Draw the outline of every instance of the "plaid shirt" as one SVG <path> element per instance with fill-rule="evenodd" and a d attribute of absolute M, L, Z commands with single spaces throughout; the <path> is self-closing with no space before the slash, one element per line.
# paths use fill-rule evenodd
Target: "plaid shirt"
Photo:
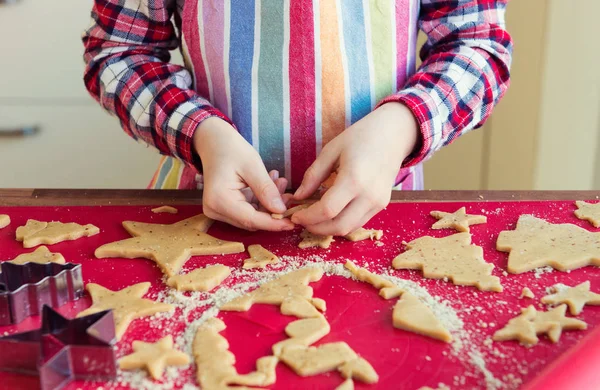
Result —
<path fill-rule="evenodd" d="M 84 35 L 87 88 L 106 110 L 116 115 L 129 135 L 157 148 L 161 153 L 179 159 L 185 166 L 200 169 L 200 161 L 193 149 L 192 138 L 197 125 L 208 117 L 217 116 L 233 124 L 259 151 L 268 168 L 284 171 L 295 187 L 322 146 L 345 128 L 381 104 L 393 101 L 403 103 L 411 109 L 419 123 L 421 135 L 417 150 L 403 162 L 403 172 L 414 172 L 414 167 L 465 132 L 482 125 L 508 87 L 512 42 L 505 28 L 504 16 L 507 0 L 354 0 L 346 2 L 336 11 L 336 2 L 301 0 L 262 1 L 262 9 L 251 0 L 94 0 L 91 25 Z M 417 25 L 429 38 L 420 53 L 424 63 L 414 70 Z M 169 63 L 169 50 L 183 49 L 186 68 Z"/>

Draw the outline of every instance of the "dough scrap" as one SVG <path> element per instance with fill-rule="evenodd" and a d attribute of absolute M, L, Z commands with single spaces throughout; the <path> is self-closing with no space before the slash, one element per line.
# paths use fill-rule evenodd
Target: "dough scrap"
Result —
<path fill-rule="evenodd" d="M 289 218 L 290 217 L 295 213 L 299 211 L 307 208 L 311 206 L 313 203 L 305 203 L 293 207 L 286 210 L 283 214 L 279 214 L 275 213 L 271 214 L 272 218 L 277 219 Z"/>
<path fill-rule="evenodd" d="M 358 357 L 356 353 L 344 342 L 334 342 L 321 345 L 317 347 L 289 347 L 284 349 L 280 357 L 281 361 L 287 365 L 297 374 L 303 377 L 317 375 L 334 370 L 345 363 Z"/>
<path fill-rule="evenodd" d="M 304 249 L 314 247 L 319 247 L 324 249 L 328 249 L 333 241 L 334 241 L 333 236 L 325 236 L 313 234 L 308 231 L 309 230 L 304 230 L 301 234 L 302 241 L 298 245 L 299 248 Z"/>
<path fill-rule="evenodd" d="M 154 213 L 164 213 L 177 214 L 178 212 L 178 210 L 174 207 L 166 205 L 164 205 L 150 210 Z"/>
<path fill-rule="evenodd" d="M 248 311 L 254 303 L 261 303 L 275 305 L 281 305 L 284 299 L 291 296 L 298 296 L 307 299 L 311 299 L 313 295 L 313 288 L 307 285 L 311 282 L 315 282 L 321 279 L 323 275 L 323 270 L 315 267 L 306 267 L 286 274 L 274 280 L 268 282 L 251 292 L 234 299 L 220 307 L 220 310 L 227 311 Z"/>
<path fill-rule="evenodd" d="M 450 390 L 450 387 L 449 387 L 442 383 L 439 383 L 437 387 L 435 389 L 431 387 L 427 386 L 424 386 L 418 389 L 419 390 Z"/>
<path fill-rule="evenodd" d="M 190 364 L 189 356 L 186 354 L 173 348 L 173 340 L 171 334 L 154 343 L 149 343 L 141 341 L 133 341 L 132 346 L 134 352 L 125 356 L 119 360 L 119 368 L 123 370 L 132 370 L 142 368 L 146 368 L 153 379 L 158 380 L 161 378 L 166 366 L 182 366 Z"/>
<path fill-rule="evenodd" d="M 572 270 L 589 265 L 600 265 L 600 232 L 594 233 L 572 224 L 553 224 L 530 215 L 520 215 L 515 230 L 500 232 L 496 245 L 497 250 L 504 252 L 509 252 L 508 261 L 508 272 L 519 274 L 541 267 L 549 266 L 560 271 Z"/>
<path fill-rule="evenodd" d="M 586 281 L 576 286 L 571 287 L 558 284 L 553 287 L 555 293 L 545 296 L 540 301 L 545 304 L 555 305 L 560 304 L 567 304 L 572 315 L 578 315 L 582 312 L 584 305 L 600 305 L 600 294 L 595 293 L 590 291 L 590 281 Z"/>
<path fill-rule="evenodd" d="M 469 232 L 470 230 L 469 226 L 472 225 L 487 223 L 487 217 L 480 215 L 472 215 L 466 214 L 466 207 L 462 207 L 453 213 L 438 211 L 431 211 L 430 215 L 439 220 L 432 225 L 432 229 L 454 229 L 460 232 Z"/>
<path fill-rule="evenodd" d="M 310 318 L 319 317 L 321 314 L 314 305 L 312 301 L 297 295 L 293 295 L 288 297 L 283 300 L 280 309 L 281 313 L 285 315 L 290 315 L 295 316 L 299 318 Z"/>
<path fill-rule="evenodd" d="M 206 390 L 249 389 L 245 387 L 231 386 L 229 385 L 254 386 L 267 386 L 275 383 L 276 375 L 275 370 L 278 360 L 275 356 L 266 356 L 258 359 L 256 365 L 257 371 L 242 375 L 238 374 L 235 365 L 235 357 L 229 350 L 229 344 L 225 338 L 219 334 L 227 327 L 220 319 L 211 318 L 198 327 L 192 346 L 193 353 L 197 369 L 197 379 L 201 388 Z"/>
<path fill-rule="evenodd" d="M 320 298 L 313 298 L 312 297 L 311 302 L 315 308 L 322 312 L 325 312 L 326 310 L 326 301 Z"/>
<path fill-rule="evenodd" d="M 0 229 L 1 229 L 9 225 L 11 221 L 9 216 L 5 214 L 0 214 Z"/>
<path fill-rule="evenodd" d="M 63 264 L 65 263 L 65 259 L 62 254 L 58 253 L 53 253 L 45 246 L 41 246 L 32 252 L 21 254 L 8 262 L 15 264 L 24 264 L 30 262 L 43 264 L 46 263 L 54 263 Z"/>
<path fill-rule="evenodd" d="M 479 290 L 501 292 L 502 288 L 499 278 L 492 275 L 493 264 L 485 262 L 482 248 L 471 243 L 471 233 L 457 233 L 450 236 L 439 238 L 425 236 L 406 243 L 407 250 L 394 258 L 393 267 L 397 269 L 413 269 L 422 270 L 424 277 L 437 279 L 448 278 L 456 285 L 476 286 Z"/>
<path fill-rule="evenodd" d="M 354 382 L 351 380 L 353 379 L 347 378 L 343 383 L 338 386 L 337 386 L 335 390 L 354 390 Z"/>
<path fill-rule="evenodd" d="M 361 357 L 346 362 L 342 365 L 338 367 L 338 370 L 344 378 L 350 379 L 354 378 L 364 383 L 371 384 L 378 382 L 379 378 L 378 375 L 370 363 Z"/>
<path fill-rule="evenodd" d="M 118 340 L 123 336 L 131 322 L 137 318 L 148 316 L 161 312 L 167 312 L 174 309 L 173 305 L 142 298 L 148 291 L 151 285 L 149 282 L 143 282 L 128 287 L 118 291 L 113 291 L 94 283 L 87 283 L 86 288 L 92 299 L 92 305 L 87 309 L 77 314 L 76 318 L 97 313 L 106 310 L 112 309 L 115 324 L 116 336 Z"/>
<path fill-rule="evenodd" d="M 531 305 L 521 310 L 521 314 L 509 320 L 505 327 L 495 332 L 493 336 L 493 341 L 498 341 L 517 340 L 526 345 L 535 345 L 539 341 L 537 335 L 542 334 L 547 334 L 548 338 L 554 343 L 558 342 L 563 330 L 582 330 L 587 328 L 587 324 L 579 319 L 565 317 L 567 306 L 563 304 L 551 310 L 544 312 L 539 312 Z"/>
<path fill-rule="evenodd" d="M 330 326 L 326 319 L 321 315 L 318 317 L 301 319 L 291 322 L 286 326 L 285 331 L 289 338 L 281 341 L 272 346 L 273 355 L 280 357 L 282 353 L 286 348 L 299 346 L 306 347 L 318 341 L 330 332 Z"/>
<path fill-rule="evenodd" d="M 521 293 L 520 298 L 527 298 L 532 299 L 536 296 L 533 293 L 528 287 L 524 287 Z"/>
<path fill-rule="evenodd" d="M 112 258 L 116 257 L 129 258 L 144 258 L 155 261 L 164 273 L 170 277 L 176 275 L 187 260 L 192 256 L 240 253 L 244 251 L 243 243 L 226 241 L 215 238 L 205 233 L 214 221 L 201 214 L 169 225 L 145 223 L 128 221 L 123 222 L 123 227 L 134 237 L 102 245 L 95 252 L 96 258 Z"/>
<path fill-rule="evenodd" d="M 595 227 L 600 227 L 600 203 L 589 203 L 582 201 L 576 201 L 575 203 L 578 209 L 574 213 L 577 218 L 588 221 Z"/>
<path fill-rule="evenodd" d="M 404 292 L 404 290 L 398 287 L 385 287 L 380 289 L 379 294 L 381 297 L 387 300 L 393 299 L 401 296 Z"/>
<path fill-rule="evenodd" d="M 186 274 L 173 276 L 167 279 L 166 285 L 176 288 L 179 291 L 201 291 L 205 292 L 210 291 L 222 283 L 231 273 L 230 267 L 218 264 L 216 265 L 210 265 L 203 268 L 196 269 Z"/>
<path fill-rule="evenodd" d="M 348 260 L 345 264 L 344 267 L 349 270 L 353 277 L 358 280 L 362 282 L 368 283 L 378 289 L 389 288 L 396 288 L 392 282 L 387 280 L 382 277 L 371 272 L 363 268 L 357 267 L 352 261 Z"/>
<path fill-rule="evenodd" d="M 260 245 L 256 244 L 252 245 L 249 245 L 247 249 L 250 255 L 250 258 L 244 260 L 243 267 L 241 267 L 245 269 L 260 268 L 264 268 L 268 265 L 275 264 L 280 260 L 277 256 Z"/>
<path fill-rule="evenodd" d="M 344 236 L 348 240 L 355 242 L 364 240 L 368 239 L 373 240 L 380 240 L 383 236 L 383 230 L 365 229 L 361 227 L 356 230 Z"/>
<path fill-rule="evenodd" d="M 402 298 L 398 300 L 393 310 L 393 326 L 397 328 L 427 336 L 449 343 L 453 340 L 450 333 L 440 322 L 429 308 L 415 296 L 406 292 L 402 294 Z"/>
<path fill-rule="evenodd" d="M 84 237 L 94 236 L 99 233 L 99 229 L 95 226 L 90 224 L 82 225 L 75 223 L 49 222 L 43 222 L 29 219 L 26 225 L 16 228 L 16 241 L 23 241 L 23 248 L 30 248 L 43 244 L 50 245 L 65 241 L 74 240 Z"/>

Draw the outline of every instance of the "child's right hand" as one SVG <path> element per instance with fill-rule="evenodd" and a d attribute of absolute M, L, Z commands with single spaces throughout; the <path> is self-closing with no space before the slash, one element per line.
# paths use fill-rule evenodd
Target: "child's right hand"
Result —
<path fill-rule="evenodd" d="M 251 195 L 255 196 L 262 206 L 272 213 L 281 213 L 287 210 L 278 187 L 285 189 L 286 181 L 282 178 L 270 177 L 258 153 L 231 125 L 219 118 L 212 117 L 203 121 L 196 130 L 193 140 L 194 146 L 202 161 L 204 185 L 203 194 L 203 213 L 213 219 L 222 221 L 247 230 L 268 230 L 273 231 L 290 230 L 294 228 L 294 224 L 288 219 L 273 219 L 269 213 L 258 211 L 250 202 Z M 248 186 L 251 190 L 252 194 L 247 191 Z"/>

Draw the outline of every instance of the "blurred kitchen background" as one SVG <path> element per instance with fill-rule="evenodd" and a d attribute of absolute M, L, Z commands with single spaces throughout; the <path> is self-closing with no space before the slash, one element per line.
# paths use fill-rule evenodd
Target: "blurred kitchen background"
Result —
<path fill-rule="evenodd" d="M 600 0 L 511 0 L 507 14 L 508 28 L 515 41 L 511 88 L 484 128 L 471 132 L 440 152 L 425 165 L 427 189 L 524 189 L 547 190 L 570 189 L 600 189 L 600 43 Z M 92 0 L 0 0 L 0 187 L 75 188 L 143 188 L 149 182 L 158 162 L 157 152 L 133 141 L 121 130 L 117 120 L 104 112 L 87 93 L 81 80 L 83 71 L 81 33 L 88 24 Z M 180 56 L 175 52 L 174 61 L 181 62 Z"/>

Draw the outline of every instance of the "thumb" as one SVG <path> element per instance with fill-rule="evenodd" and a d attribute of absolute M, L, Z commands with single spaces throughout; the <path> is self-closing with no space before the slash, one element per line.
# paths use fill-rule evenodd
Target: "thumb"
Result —
<path fill-rule="evenodd" d="M 302 200 L 310 197 L 329 176 L 334 169 L 338 159 L 339 154 L 337 149 L 328 144 L 321 152 L 317 158 L 305 173 L 301 184 L 294 194 L 294 198 L 297 200 Z"/>
<path fill-rule="evenodd" d="M 244 170 L 243 179 L 251 189 L 254 195 L 262 205 L 272 213 L 281 213 L 285 212 L 286 208 L 281 196 L 279 189 L 262 164 L 255 164 Z"/>

